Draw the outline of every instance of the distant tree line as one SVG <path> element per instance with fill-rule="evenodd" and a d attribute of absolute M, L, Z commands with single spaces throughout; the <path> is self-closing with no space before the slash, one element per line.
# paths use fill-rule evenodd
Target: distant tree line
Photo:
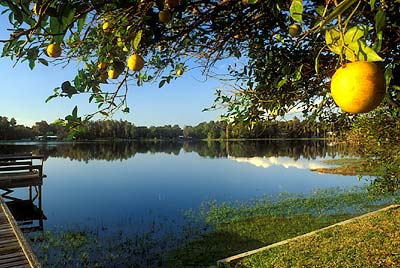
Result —
<path fill-rule="evenodd" d="M 32 128 L 27 127 L 22 125 L 18 125 L 16 120 L 12 117 L 10 120 L 6 117 L 0 116 L 0 140 L 14 140 L 29 139 L 33 137 L 35 135 L 32 129 Z"/>
<path fill-rule="evenodd" d="M 287 121 L 264 121 L 255 123 L 252 127 L 245 123 L 235 124 L 229 124 L 225 122 L 203 122 L 195 126 L 185 126 L 182 128 L 178 125 L 152 126 L 136 126 L 131 122 L 119 120 L 108 120 L 88 121 L 83 124 L 78 132 L 76 132 L 74 138 L 78 140 L 113 140 L 117 139 L 128 140 L 150 140 L 154 139 L 167 140 L 172 140 L 181 138 L 190 139 L 252 139 L 275 138 L 302 138 L 325 137 L 328 132 L 334 130 L 332 127 L 327 128 L 326 124 L 311 122 L 307 120 L 302 121 L 296 117 Z M 31 140 L 39 138 L 53 137 L 62 140 L 67 139 L 70 132 L 66 126 L 57 121 L 49 124 L 45 121 L 36 122 L 32 127 L 27 127 L 22 125 L 18 125 L 15 118 L 0 117 L 0 140 L 16 140 L 27 139 Z"/>
<path fill-rule="evenodd" d="M 313 122 L 309 120 L 304 120 L 302 121 L 296 117 L 292 117 L 294 118 L 286 121 L 259 121 L 254 123 L 251 127 L 245 122 L 241 123 L 229 124 L 226 122 L 215 122 L 213 121 L 200 123 L 196 126 L 185 126 L 183 130 L 183 135 L 186 137 L 190 137 L 196 139 L 224 139 L 228 138 L 235 139 L 254 139 L 277 138 L 301 138 L 324 137 L 326 136 L 328 132 L 332 132 L 336 130 L 332 124 L 328 125 L 324 123 Z"/>

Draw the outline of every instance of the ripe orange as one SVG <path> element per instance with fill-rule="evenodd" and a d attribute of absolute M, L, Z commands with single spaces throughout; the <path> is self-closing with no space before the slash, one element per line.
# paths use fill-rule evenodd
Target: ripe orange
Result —
<path fill-rule="evenodd" d="M 301 29 L 300 25 L 296 24 L 292 24 L 289 28 L 289 33 L 291 37 L 295 37 L 299 35 L 301 33 Z"/>
<path fill-rule="evenodd" d="M 109 22 L 104 22 L 102 26 L 103 31 L 107 33 L 108 32 L 110 31 L 110 26 Z"/>
<path fill-rule="evenodd" d="M 117 73 L 115 69 L 109 69 L 108 72 L 108 77 L 111 79 L 117 79 L 119 75 L 118 71 Z"/>
<path fill-rule="evenodd" d="M 331 94 L 336 104 L 346 112 L 357 114 L 358 113 L 365 113 L 371 111 L 379 105 L 383 99 L 386 92 L 386 87 L 384 75 L 381 69 L 374 62 L 358 61 L 356 62 L 348 63 L 339 68 L 332 77 L 331 86 Z"/>
<path fill-rule="evenodd" d="M 136 54 L 134 54 L 130 56 L 128 60 L 128 66 L 130 70 L 136 71 L 140 71 L 144 66 L 144 60 L 141 55 Z"/>
<path fill-rule="evenodd" d="M 123 62 L 119 61 L 115 61 L 112 65 L 112 66 L 108 71 L 108 77 L 111 79 L 117 79 L 119 76 L 124 70 L 125 66 Z"/>
<path fill-rule="evenodd" d="M 56 44 L 49 44 L 46 50 L 48 56 L 54 58 L 56 58 L 60 56 L 62 52 L 62 50 L 60 46 Z"/>
<path fill-rule="evenodd" d="M 168 10 L 163 10 L 159 12 L 159 21 L 163 23 L 169 23 L 167 22 L 171 21 L 172 17 L 172 13 Z"/>
<path fill-rule="evenodd" d="M 179 76 L 180 76 L 184 73 L 183 69 L 178 69 L 176 73 L 178 77 Z"/>
<path fill-rule="evenodd" d="M 101 63 L 98 63 L 97 67 L 98 65 L 98 69 L 103 70 L 107 68 L 108 66 L 108 64 L 104 62 L 99 62 Z"/>

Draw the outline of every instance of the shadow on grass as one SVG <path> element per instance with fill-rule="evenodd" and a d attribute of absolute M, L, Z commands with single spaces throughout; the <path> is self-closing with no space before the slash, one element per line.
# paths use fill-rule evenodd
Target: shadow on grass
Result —
<path fill-rule="evenodd" d="M 201 236 L 197 239 L 190 241 L 183 246 L 169 254 L 166 260 L 167 267 L 189 268 L 193 267 L 200 268 L 216 265 L 216 261 L 234 255 L 258 248 L 315 230 L 349 218 L 355 215 L 341 215 L 318 217 L 311 217 L 308 215 L 296 215 L 294 216 L 284 217 L 280 216 L 256 217 L 246 220 L 221 224 L 215 227 L 217 230 Z"/>
<path fill-rule="evenodd" d="M 250 238 L 241 237 L 240 235 L 230 232 L 214 232 L 209 234 L 205 235 L 198 239 L 188 243 L 182 248 L 171 253 L 166 260 L 167 267 L 184 268 L 196 267 L 197 268 L 208 267 L 217 263 L 215 261 L 229 256 L 226 254 L 231 255 L 238 254 L 242 252 L 263 246 L 263 242 Z"/>

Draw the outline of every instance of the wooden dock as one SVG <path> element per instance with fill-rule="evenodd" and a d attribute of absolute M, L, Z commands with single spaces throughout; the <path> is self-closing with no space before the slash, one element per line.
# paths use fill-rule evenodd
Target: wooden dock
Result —
<path fill-rule="evenodd" d="M 0 195 L 0 268 L 36 268 L 41 267 L 36 257 L 31 250 L 29 244 L 28 244 L 4 201 Z"/>
<path fill-rule="evenodd" d="M 31 154 L 25 154 L 23 155 L 14 155 L 0 156 L 0 189 L 6 192 L 0 195 L 0 268 L 39 268 L 40 264 L 31 249 L 15 219 L 3 198 L 7 198 L 12 200 L 11 202 L 21 201 L 8 195 L 13 192 L 13 188 L 29 187 L 29 194 L 31 203 L 37 196 L 41 207 L 41 187 L 43 179 L 43 156 L 34 156 Z M 39 189 L 35 198 L 32 195 L 32 187 Z M 40 161 L 40 163 L 34 165 L 32 161 Z"/>

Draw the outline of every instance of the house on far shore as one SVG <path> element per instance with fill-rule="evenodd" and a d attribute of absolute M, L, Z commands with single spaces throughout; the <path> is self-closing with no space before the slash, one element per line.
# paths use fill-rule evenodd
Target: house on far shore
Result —
<path fill-rule="evenodd" d="M 35 136 L 35 138 L 33 139 L 40 141 L 45 141 L 58 140 L 59 138 L 59 137 L 54 135 L 51 135 L 47 136 Z"/>

